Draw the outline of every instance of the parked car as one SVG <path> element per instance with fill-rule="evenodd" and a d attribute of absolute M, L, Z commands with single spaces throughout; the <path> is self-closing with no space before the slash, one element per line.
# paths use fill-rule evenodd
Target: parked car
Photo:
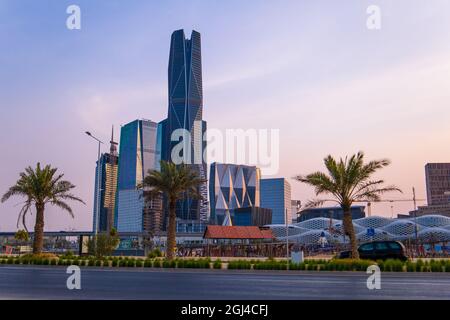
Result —
<path fill-rule="evenodd" d="M 358 251 L 361 259 L 379 260 L 394 259 L 399 259 L 405 262 L 408 258 L 406 254 L 406 250 L 404 246 L 401 242 L 397 241 L 374 241 L 372 242 L 364 243 L 358 247 Z M 343 259 L 351 257 L 351 251 L 343 251 L 338 254 L 338 258 Z"/>

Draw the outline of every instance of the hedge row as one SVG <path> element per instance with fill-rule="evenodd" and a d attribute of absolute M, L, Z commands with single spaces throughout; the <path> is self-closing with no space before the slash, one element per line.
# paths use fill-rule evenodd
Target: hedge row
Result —
<path fill-rule="evenodd" d="M 366 271 L 369 266 L 376 264 L 379 266 L 381 271 L 390 272 L 450 272 L 450 260 L 433 260 L 427 261 L 419 260 L 416 262 L 409 261 L 405 262 L 398 260 L 375 261 L 365 260 L 337 259 L 331 260 L 305 260 L 304 262 L 297 264 L 289 263 L 289 270 L 325 271 Z M 228 269 L 279 270 L 287 270 L 288 266 L 285 261 L 265 260 L 267 261 L 255 261 L 238 260 L 228 263 Z"/>
<path fill-rule="evenodd" d="M 20 264 L 25 265 L 31 264 L 36 265 L 54 265 L 67 266 L 71 265 L 84 266 L 109 267 L 156 268 L 181 268 L 222 269 L 222 263 L 220 259 L 213 262 L 209 259 L 177 259 L 170 261 L 162 259 L 140 259 L 124 257 L 115 257 L 100 259 L 77 257 L 69 258 L 40 258 L 26 256 L 24 257 L 0 257 L 0 264 L 16 265 Z M 381 271 L 390 272 L 450 272 L 450 260 L 433 260 L 427 261 L 419 260 L 415 262 L 410 261 L 404 262 L 397 260 L 376 261 L 364 260 L 338 259 L 331 260 L 306 260 L 299 264 L 289 263 L 289 270 L 324 271 L 366 271 L 369 266 L 375 264 L 379 266 Z M 287 263 L 283 261 L 269 260 L 262 261 L 254 260 L 236 260 L 228 263 L 228 269 L 279 270 L 287 270 Z"/>
<path fill-rule="evenodd" d="M 61 258 L 57 259 L 39 258 L 18 258 L 10 257 L 6 259 L 0 259 L 0 264 L 19 264 L 26 265 L 30 264 L 35 265 L 52 265 L 67 266 L 71 265 L 84 266 L 109 267 L 135 267 L 140 268 L 144 267 L 149 268 L 197 268 L 208 269 L 212 267 L 219 270 L 222 266 L 221 260 L 217 260 L 212 263 L 210 259 L 188 259 L 184 260 L 178 259 L 170 261 L 161 259 L 147 259 L 123 258 L 119 257 L 110 259 L 107 258 L 103 259 L 87 259 L 79 258 L 67 259 Z"/>

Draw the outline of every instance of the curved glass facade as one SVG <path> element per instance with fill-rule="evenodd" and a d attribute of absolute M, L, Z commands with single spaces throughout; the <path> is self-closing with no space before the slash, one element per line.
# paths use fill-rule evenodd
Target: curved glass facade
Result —
<path fill-rule="evenodd" d="M 450 241 L 450 218 L 445 216 L 437 215 L 428 215 L 415 219 L 393 219 L 375 216 L 353 220 L 356 235 L 358 242 L 365 242 L 375 240 L 415 240 L 417 229 L 417 239 L 422 242 L 445 242 Z M 344 243 L 341 220 L 322 218 L 316 218 L 289 225 L 288 237 L 291 241 L 303 244 L 316 244 L 321 236 L 325 236 L 329 243 Z M 268 225 L 272 230 L 275 236 L 279 240 L 286 240 L 286 226 L 283 224 Z M 373 228 L 374 234 L 369 236 L 367 229 Z"/>

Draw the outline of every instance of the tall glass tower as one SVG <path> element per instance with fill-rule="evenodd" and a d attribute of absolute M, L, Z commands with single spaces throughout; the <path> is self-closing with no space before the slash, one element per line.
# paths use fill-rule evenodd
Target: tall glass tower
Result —
<path fill-rule="evenodd" d="M 116 201 L 117 172 L 118 168 L 118 156 L 116 147 L 117 143 L 114 140 L 113 130 L 110 143 L 110 152 L 102 154 L 100 158 L 100 162 L 97 162 L 95 183 L 94 206 L 93 225 L 93 229 L 99 232 L 110 231 L 114 225 L 114 216 Z M 98 213 L 98 221 L 99 225 L 98 228 L 96 219 Z M 100 184 L 98 184 L 97 178 L 100 178 Z M 96 189 L 100 186 L 100 190 Z M 99 213 L 96 212 L 99 208 Z M 100 200 L 100 206 L 98 203 Z"/>
<path fill-rule="evenodd" d="M 147 120 L 136 120 L 121 127 L 120 148 L 120 154 L 118 166 L 117 201 L 117 211 L 115 224 L 119 232 L 140 232 L 145 230 L 146 214 L 158 214 L 158 212 L 146 212 L 153 209 L 161 211 L 156 202 L 154 208 L 146 205 L 142 196 L 142 190 L 138 190 L 137 187 L 143 180 L 149 170 L 154 170 L 157 168 L 156 164 L 159 160 L 159 155 L 156 149 L 157 129 L 157 123 Z"/>
<path fill-rule="evenodd" d="M 168 161 L 179 163 L 181 158 L 183 162 L 191 166 L 199 173 L 200 177 L 206 180 L 207 174 L 206 160 L 203 156 L 206 146 L 203 136 L 206 130 L 206 122 L 202 120 L 203 97 L 202 82 L 201 47 L 201 34 L 193 30 L 190 39 L 186 39 L 183 29 L 172 33 L 171 40 L 170 53 L 168 71 L 168 117 L 160 123 L 163 134 L 163 145 L 161 151 L 162 159 Z M 177 206 L 177 218 L 185 220 L 199 220 L 208 221 L 209 207 L 207 203 L 207 182 L 199 188 L 204 200 L 196 200 L 188 198 L 184 201 L 180 201 Z M 179 136 L 183 128 L 189 135 Z M 179 150 L 180 143 L 185 147 Z"/>

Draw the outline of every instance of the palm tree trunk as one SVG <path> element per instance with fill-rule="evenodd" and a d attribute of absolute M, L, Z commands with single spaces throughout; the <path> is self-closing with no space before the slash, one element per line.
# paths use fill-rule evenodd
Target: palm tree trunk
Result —
<path fill-rule="evenodd" d="M 343 207 L 344 216 L 343 217 L 343 222 L 344 230 L 345 234 L 349 236 L 350 240 L 352 256 L 353 259 L 359 259 L 359 255 L 357 243 L 354 228 L 352 221 L 351 211 L 350 207 Z"/>
<path fill-rule="evenodd" d="M 174 254 L 176 245 L 176 200 L 169 200 L 169 220 L 167 238 L 167 247 L 166 256 L 168 260 L 172 260 L 174 258 Z"/>
<path fill-rule="evenodd" d="M 44 235 L 44 205 L 38 204 L 36 204 L 36 221 L 34 231 L 33 252 L 35 254 L 39 254 L 41 253 L 43 249 Z"/>

